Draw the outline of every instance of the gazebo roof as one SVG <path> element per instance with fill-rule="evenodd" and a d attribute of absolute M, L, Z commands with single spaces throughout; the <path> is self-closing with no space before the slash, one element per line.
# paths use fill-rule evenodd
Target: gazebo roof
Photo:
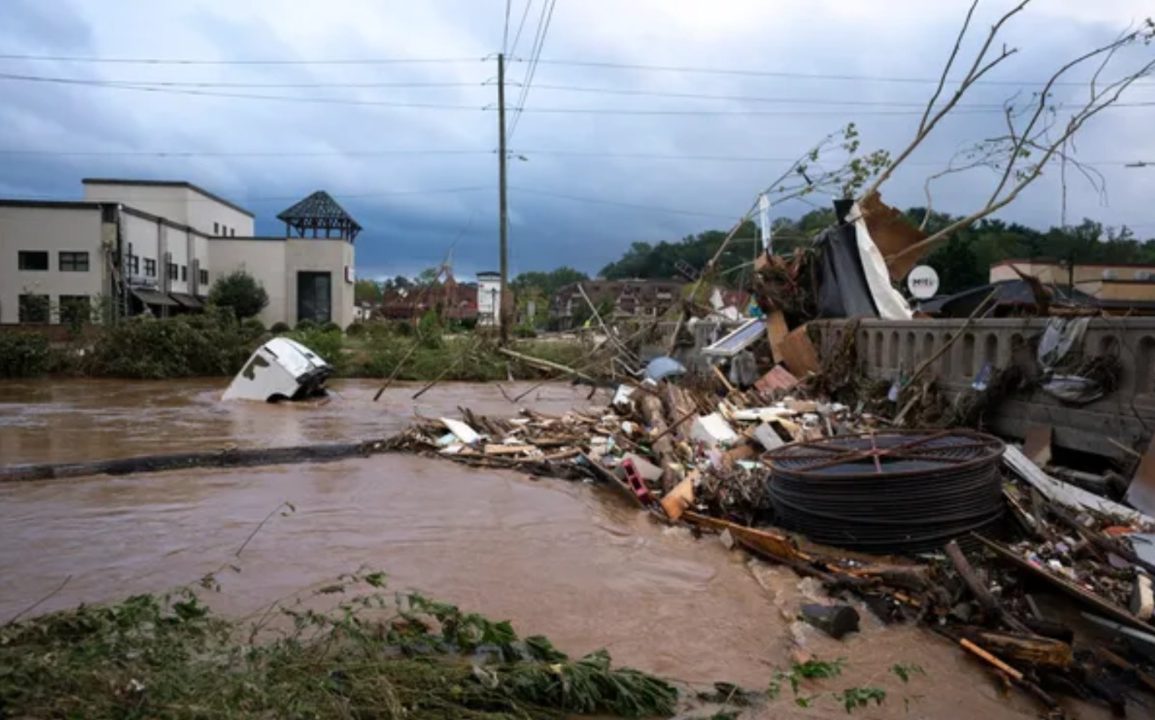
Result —
<path fill-rule="evenodd" d="M 277 218 L 285 222 L 288 226 L 297 230 L 303 238 L 306 231 L 312 229 L 315 237 L 318 230 L 326 231 L 337 230 L 344 237 L 353 239 L 362 228 L 327 192 L 318 190 L 277 215 Z"/>

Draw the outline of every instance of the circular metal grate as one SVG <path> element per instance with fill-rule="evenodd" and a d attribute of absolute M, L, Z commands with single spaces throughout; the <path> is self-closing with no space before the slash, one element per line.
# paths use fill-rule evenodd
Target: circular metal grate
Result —
<path fill-rule="evenodd" d="M 998 465 L 1005 446 L 999 439 L 966 429 L 935 431 L 896 431 L 827 438 L 813 442 L 788 445 L 766 454 L 771 469 L 770 494 L 779 526 L 802 533 L 818 542 L 869 551 L 914 553 L 940 549 L 949 540 L 999 523 L 1004 509 Z"/>

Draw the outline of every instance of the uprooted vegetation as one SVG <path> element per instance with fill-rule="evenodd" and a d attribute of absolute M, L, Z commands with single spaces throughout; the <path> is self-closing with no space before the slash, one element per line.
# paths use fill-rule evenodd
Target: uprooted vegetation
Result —
<path fill-rule="evenodd" d="M 0 628 L 0 711 L 4 717 L 165 718 L 405 718 L 412 720 L 563 718 L 575 713 L 635 717 L 670 716 L 677 700 L 677 691 L 664 681 L 632 669 L 613 667 L 605 650 L 571 660 L 542 636 L 519 638 L 509 622 L 497 622 L 415 594 L 393 597 L 383 594 L 384 573 L 364 573 L 318 590 L 317 595 L 343 597 L 334 610 L 323 613 L 301 604 L 266 614 L 250 627 L 214 615 L 188 588 L 170 596 L 139 595 L 108 606 L 85 606 Z"/>

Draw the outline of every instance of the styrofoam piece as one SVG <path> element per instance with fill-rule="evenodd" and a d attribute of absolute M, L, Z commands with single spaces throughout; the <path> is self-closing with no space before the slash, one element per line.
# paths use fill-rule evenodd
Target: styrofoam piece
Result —
<path fill-rule="evenodd" d="M 453 434 L 463 443 L 467 445 L 472 445 L 478 443 L 483 437 L 475 431 L 467 424 L 461 421 L 449 418 L 440 418 L 440 420 L 446 427 Z"/>
<path fill-rule="evenodd" d="M 716 412 L 709 415 L 696 417 L 690 431 L 690 436 L 693 440 L 698 441 L 710 446 L 723 445 L 730 445 L 737 441 L 739 437 L 721 415 Z"/>

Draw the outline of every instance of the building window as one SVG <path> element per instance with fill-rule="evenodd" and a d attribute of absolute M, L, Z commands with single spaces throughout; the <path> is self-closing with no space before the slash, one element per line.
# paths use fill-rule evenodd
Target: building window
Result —
<path fill-rule="evenodd" d="M 180 280 L 183 282 L 187 282 L 187 265 L 180 265 Z"/>
<path fill-rule="evenodd" d="M 18 251 L 18 269 L 26 271 L 47 271 L 49 268 L 49 259 L 47 251 Z"/>
<path fill-rule="evenodd" d="M 61 324 L 77 325 L 91 322 L 91 303 L 88 295 L 60 295 L 59 300 L 59 312 Z"/>
<path fill-rule="evenodd" d="M 230 236 L 235 237 L 236 235 L 235 228 L 231 228 L 230 231 Z"/>
<path fill-rule="evenodd" d="M 214 223 L 213 225 L 214 229 L 214 235 L 219 235 L 220 233 L 220 228 L 219 223 L 215 222 Z"/>
<path fill-rule="evenodd" d="M 140 257 L 136 255 L 130 254 L 126 257 L 127 273 L 131 276 L 139 275 L 140 271 Z M 63 270 L 63 258 L 62 261 L 62 265 L 61 269 Z"/>
<path fill-rule="evenodd" d="M 144 258 L 144 271 L 146 277 L 156 277 L 157 273 L 157 263 L 156 259 Z"/>
<path fill-rule="evenodd" d="M 209 286 L 209 274 L 207 270 L 201 269 L 199 272 L 199 284 L 203 286 Z"/>
<path fill-rule="evenodd" d="M 48 323 L 50 319 L 50 301 L 48 295 L 32 295 L 20 295 L 18 300 L 19 323 Z"/>
<path fill-rule="evenodd" d="M 166 271 L 168 279 L 173 280 L 178 280 L 178 266 L 174 263 L 167 263 Z"/>
<path fill-rule="evenodd" d="M 89 252 L 81 252 L 61 251 L 59 254 L 59 271 L 66 271 L 87 272 L 89 269 Z M 135 255 L 130 257 L 135 259 Z"/>

